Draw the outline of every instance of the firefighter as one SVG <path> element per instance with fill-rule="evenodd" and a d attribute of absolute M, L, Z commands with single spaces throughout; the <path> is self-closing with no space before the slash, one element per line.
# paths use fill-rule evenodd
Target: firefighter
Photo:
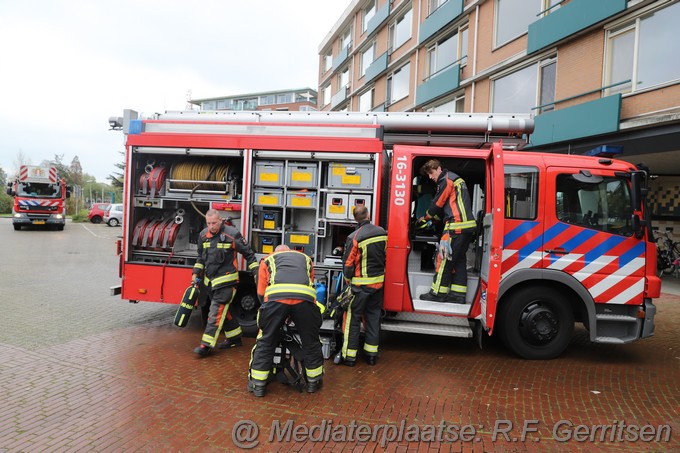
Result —
<path fill-rule="evenodd" d="M 344 315 L 343 326 L 343 343 L 340 355 L 335 361 L 350 366 L 355 365 L 359 343 L 362 316 L 365 324 L 365 338 L 363 348 L 363 354 L 366 361 L 369 365 L 376 365 L 378 353 L 380 326 L 380 317 L 383 306 L 383 289 L 385 269 L 387 236 L 384 229 L 370 223 L 370 215 L 366 206 L 357 206 L 354 210 L 354 218 L 358 223 L 354 231 L 347 237 L 343 259 L 343 274 L 346 280 L 355 296 Z"/>
<path fill-rule="evenodd" d="M 320 338 L 320 329 L 322 322 L 321 310 L 316 301 L 316 294 L 312 261 L 308 256 L 300 252 L 290 250 L 287 245 L 278 245 L 274 251 L 260 262 L 257 291 L 261 304 L 257 320 L 259 332 L 251 354 L 251 360 L 249 365 L 248 388 L 257 397 L 263 397 L 273 362 L 275 350 L 278 343 L 280 330 L 288 317 L 292 318 L 301 340 L 304 358 L 304 365 L 307 384 L 307 392 L 314 393 L 321 387 L 323 374 L 323 356 Z"/>
<path fill-rule="evenodd" d="M 430 159 L 420 169 L 422 175 L 427 176 L 436 182 L 437 189 L 430 205 L 424 216 L 417 220 L 416 228 L 423 228 L 432 220 L 443 220 L 443 232 L 440 240 L 434 276 L 430 291 L 419 296 L 421 300 L 466 304 L 467 282 L 466 253 L 476 227 L 476 223 L 472 212 L 470 196 L 465 181 L 454 172 L 442 168 L 439 159 Z"/>
<path fill-rule="evenodd" d="M 239 274 L 237 264 L 237 251 L 245 258 L 248 268 L 256 279 L 257 262 L 253 251 L 241 234 L 236 228 L 225 224 L 218 211 L 211 209 L 206 212 L 207 228 L 200 232 L 198 243 L 198 257 L 193 269 L 192 284 L 198 278 L 202 278 L 207 290 L 210 301 L 210 305 L 207 323 L 200 345 L 193 350 L 201 357 L 208 356 L 216 344 L 220 331 L 224 331 L 227 340 L 218 347 L 222 349 L 241 346 L 241 328 L 237 320 L 233 318 L 229 311 L 230 305 L 233 300 L 239 280 Z"/>

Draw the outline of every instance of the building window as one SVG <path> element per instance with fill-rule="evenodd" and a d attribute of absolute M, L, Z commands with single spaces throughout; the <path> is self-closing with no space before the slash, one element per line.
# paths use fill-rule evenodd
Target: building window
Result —
<path fill-rule="evenodd" d="M 492 84 L 493 93 L 492 98 L 492 113 L 532 113 L 535 106 L 548 104 L 554 101 L 556 77 L 556 58 L 546 59 L 494 80 Z M 540 111 L 552 110 L 552 106 L 548 106 Z"/>
<path fill-rule="evenodd" d="M 427 49 L 428 55 L 428 76 L 431 77 L 443 70 L 448 68 L 455 63 L 465 64 L 467 59 L 467 45 L 468 31 L 467 26 L 458 29 L 454 34 L 444 37 Z"/>
<path fill-rule="evenodd" d="M 544 8 L 542 6 L 543 2 L 539 0 L 495 0 L 495 46 L 498 47 L 517 38 L 528 31 L 528 26 L 537 20 L 539 15 Z"/>
<path fill-rule="evenodd" d="M 285 93 L 283 94 L 278 94 L 277 96 L 276 103 L 278 104 L 282 104 L 291 103 L 293 98 L 291 93 Z"/>
<path fill-rule="evenodd" d="M 372 110 L 373 106 L 374 89 L 371 89 L 359 96 L 359 112 L 368 112 Z"/>
<path fill-rule="evenodd" d="M 365 75 L 367 69 L 375 59 L 375 43 L 371 43 L 371 44 L 366 50 L 362 52 L 361 63 L 361 76 Z"/>
<path fill-rule="evenodd" d="M 331 103 L 331 85 L 329 84 L 321 88 L 323 89 L 322 90 L 321 105 L 322 107 Z"/>
<path fill-rule="evenodd" d="M 410 62 L 390 75 L 387 80 L 387 95 L 388 103 L 392 104 L 408 96 L 409 94 L 410 66 Z"/>
<path fill-rule="evenodd" d="M 458 94 L 453 96 L 453 98 L 449 98 L 432 107 L 424 109 L 426 112 L 445 113 L 460 113 L 464 112 L 464 91 Z"/>
<path fill-rule="evenodd" d="M 605 84 L 610 85 L 630 81 L 608 89 L 608 94 L 633 92 L 680 79 L 680 59 L 674 57 L 680 37 L 680 27 L 676 26 L 680 18 L 680 3 L 675 3 L 670 6 L 640 17 L 625 25 L 609 31 L 607 42 L 607 76 Z"/>
<path fill-rule="evenodd" d="M 333 51 L 329 50 L 324 54 L 323 59 L 323 74 L 332 68 L 333 57 L 332 56 L 332 52 Z"/>
<path fill-rule="evenodd" d="M 411 8 L 389 26 L 389 37 L 390 47 L 392 51 L 396 50 L 398 48 L 411 38 L 412 18 L 412 9 Z"/>
<path fill-rule="evenodd" d="M 538 201 L 538 177 L 539 173 L 537 168 L 529 166 L 506 165 L 504 168 L 505 200 L 505 218 L 529 220 L 536 218 Z"/>
<path fill-rule="evenodd" d="M 226 110 L 228 107 L 228 101 L 226 100 L 218 100 L 217 103 L 217 110 Z"/>
<path fill-rule="evenodd" d="M 202 109 L 205 110 L 215 110 L 215 101 L 207 101 L 202 103 Z"/>
<path fill-rule="evenodd" d="M 374 17 L 376 12 L 376 0 L 370 0 L 366 7 L 363 9 L 362 28 L 363 33 L 367 30 L 368 24 L 372 17 Z"/>
<path fill-rule="evenodd" d="M 445 3 L 449 0 L 429 0 L 429 13 L 430 15 L 434 12 Z"/>
<path fill-rule="evenodd" d="M 349 66 L 347 66 L 342 72 L 338 74 L 337 79 L 338 84 L 338 88 L 337 92 L 339 92 L 343 89 L 347 87 L 349 84 Z"/>
<path fill-rule="evenodd" d="M 270 105 L 274 104 L 274 96 L 273 94 L 271 95 L 265 95 L 260 97 L 260 105 Z"/>
<path fill-rule="evenodd" d="M 340 51 L 341 51 L 346 48 L 349 50 L 347 51 L 351 50 L 351 28 L 349 28 L 345 30 L 345 32 L 341 35 L 340 40 Z"/>
<path fill-rule="evenodd" d="M 539 93 L 539 98 L 538 103 L 540 107 L 538 111 L 539 114 L 554 110 L 554 106 L 556 83 L 556 59 L 543 60 L 539 65 L 540 78 Z"/>

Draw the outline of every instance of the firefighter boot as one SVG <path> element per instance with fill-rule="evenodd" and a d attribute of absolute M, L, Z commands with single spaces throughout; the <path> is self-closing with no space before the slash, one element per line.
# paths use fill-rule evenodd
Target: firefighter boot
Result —
<path fill-rule="evenodd" d="M 333 360 L 336 365 L 343 365 L 351 367 L 355 366 L 355 360 L 353 360 L 343 359 L 342 354 L 342 352 L 338 352 L 335 356 Z"/>
<path fill-rule="evenodd" d="M 375 366 L 377 362 L 377 356 L 375 355 L 366 355 L 365 358 L 366 363 L 371 366 Z"/>
<path fill-rule="evenodd" d="M 314 393 L 321 388 L 322 384 L 323 384 L 323 380 L 319 378 L 320 379 L 310 380 L 308 377 L 307 386 L 307 392 L 310 393 Z"/>
<path fill-rule="evenodd" d="M 460 293 L 452 292 L 451 292 L 447 295 L 446 300 L 446 302 L 451 303 L 462 304 L 466 304 L 466 300 L 464 295 Z"/>
<path fill-rule="evenodd" d="M 217 345 L 218 350 L 219 349 L 228 349 L 242 346 L 242 340 L 240 336 L 238 337 L 228 338 L 222 342 Z"/>
<path fill-rule="evenodd" d="M 253 379 L 249 378 L 247 389 L 248 391 L 253 393 L 255 397 L 264 397 L 266 392 L 266 382 Z"/>
<path fill-rule="evenodd" d="M 441 302 L 445 302 L 446 300 L 446 296 L 442 295 L 437 295 L 430 291 L 430 292 L 423 294 L 419 296 L 419 299 L 429 301 Z"/>
<path fill-rule="evenodd" d="M 192 351 L 198 355 L 198 356 L 202 358 L 208 356 L 211 352 L 212 348 L 203 344 L 201 344 Z"/>

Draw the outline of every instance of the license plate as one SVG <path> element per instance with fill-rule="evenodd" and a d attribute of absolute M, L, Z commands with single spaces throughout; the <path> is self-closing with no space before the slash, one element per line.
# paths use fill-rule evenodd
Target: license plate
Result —
<path fill-rule="evenodd" d="M 45 223 L 45 221 L 43 220 L 37 220 L 33 221 L 33 224 L 36 225 L 44 225 Z"/>

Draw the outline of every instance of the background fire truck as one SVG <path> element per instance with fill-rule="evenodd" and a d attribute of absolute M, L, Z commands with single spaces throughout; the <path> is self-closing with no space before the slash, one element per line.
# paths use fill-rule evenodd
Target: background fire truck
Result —
<path fill-rule="evenodd" d="M 55 167 L 50 167 L 22 165 L 14 180 L 8 183 L 7 194 L 14 197 L 14 201 L 12 213 L 12 222 L 15 230 L 20 230 L 22 226 L 41 225 L 46 225 L 53 229 L 60 230 L 64 229 L 66 218 L 65 201 L 70 195 L 64 180 L 59 178 Z"/>
<path fill-rule="evenodd" d="M 198 232 L 205 226 L 202 214 L 209 208 L 219 209 L 239 228 L 261 258 L 282 242 L 313 257 L 317 279 L 332 293 L 341 270 L 341 248 L 355 224 L 351 212 L 356 205 L 367 205 L 374 220 L 388 231 L 383 330 L 462 337 L 498 335 L 510 350 L 529 360 L 558 357 L 569 344 L 576 321 L 588 328 L 592 342 L 627 343 L 653 334 L 655 309 L 652 300 L 660 295 L 660 281 L 655 275 L 656 255 L 646 203 L 646 173 L 625 162 L 607 158 L 511 151 L 523 147 L 534 126 L 530 116 L 473 114 L 290 112 L 172 112 L 141 120 L 130 110 L 124 112 L 127 156 L 123 239 L 119 244 L 121 286 L 113 291 L 132 301 L 179 302 L 196 258 Z M 432 157 L 465 179 L 471 189 L 478 225 L 477 238 L 468 250 L 467 304 L 436 303 L 419 299 L 432 282 L 438 231 L 416 232 L 414 222 L 428 207 L 435 189 L 432 183 L 418 174 L 423 163 Z M 244 271 L 234 304 L 240 323 L 253 326 L 258 304 L 251 278 Z"/>

